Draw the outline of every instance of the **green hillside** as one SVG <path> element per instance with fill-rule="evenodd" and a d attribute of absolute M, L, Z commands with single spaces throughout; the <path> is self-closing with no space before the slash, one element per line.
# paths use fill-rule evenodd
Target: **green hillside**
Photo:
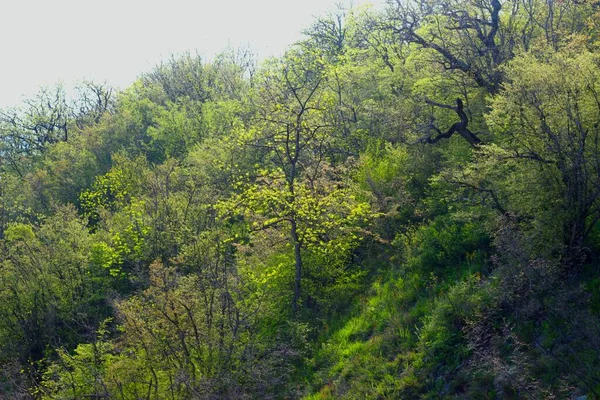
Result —
<path fill-rule="evenodd" d="M 122 92 L 103 84 L 83 82 L 73 98 L 60 87 L 45 89 L 16 109 L 0 110 L 0 399 L 600 399 L 600 4 L 595 0 L 428 0 L 421 2 L 390 0 L 385 12 L 365 7 L 318 16 L 283 56 L 257 62 L 249 51 L 227 50 L 210 61 L 184 53 L 144 73 Z"/>

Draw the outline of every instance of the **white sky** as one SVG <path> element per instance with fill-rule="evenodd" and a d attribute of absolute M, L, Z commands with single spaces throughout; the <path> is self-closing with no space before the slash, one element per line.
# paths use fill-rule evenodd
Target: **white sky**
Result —
<path fill-rule="evenodd" d="M 349 4 L 350 0 L 166 0 L 158 2 L 154 0 L 0 0 L 0 108 L 16 106 L 37 92 L 40 86 L 51 86 L 61 81 L 68 86 L 83 79 L 90 79 L 123 88 L 132 83 L 135 78 L 172 54 L 190 51 L 209 57 L 231 45 L 235 48 L 245 44 L 261 57 L 281 54 L 287 46 L 299 39 L 301 30 L 309 26 L 314 16 L 322 15 L 339 3 Z M 381 6 L 383 0 L 353 0 L 353 4 L 373 3 Z"/>

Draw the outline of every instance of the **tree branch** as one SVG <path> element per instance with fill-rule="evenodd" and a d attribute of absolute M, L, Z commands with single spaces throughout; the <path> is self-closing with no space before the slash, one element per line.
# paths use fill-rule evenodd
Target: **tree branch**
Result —
<path fill-rule="evenodd" d="M 463 102 L 460 98 L 456 98 L 456 106 L 449 105 L 435 102 L 425 98 L 426 103 L 432 106 L 452 110 L 456 112 L 460 119 L 460 122 L 454 123 L 445 133 L 431 123 L 428 128 L 433 130 L 438 134 L 435 137 L 427 136 L 420 139 L 415 143 L 424 143 L 433 144 L 442 139 L 449 139 L 455 133 L 460 134 L 471 146 L 476 148 L 483 143 L 475 134 L 468 129 L 468 118 L 464 110 Z"/>

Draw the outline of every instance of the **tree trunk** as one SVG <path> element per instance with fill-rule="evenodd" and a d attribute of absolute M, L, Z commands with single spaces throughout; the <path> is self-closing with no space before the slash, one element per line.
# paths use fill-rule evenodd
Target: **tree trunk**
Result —
<path fill-rule="evenodd" d="M 290 235 L 294 246 L 295 264 L 295 275 L 294 294 L 292 306 L 294 313 L 297 313 L 299 306 L 299 302 L 301 294 L 301 283 L 302 269 L 301 246 L 297 231 L 297 226 L 296 222 L 294 218 L 292 218 L 291 223 Z"/>

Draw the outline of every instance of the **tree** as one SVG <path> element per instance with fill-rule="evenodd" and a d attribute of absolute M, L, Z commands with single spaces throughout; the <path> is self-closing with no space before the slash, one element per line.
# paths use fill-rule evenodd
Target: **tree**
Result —
<path fill-rule="evenodd" d="M 600 159 L 599 154 L 600 128 L 598 124 L 600 117 L 600 72 L 597 55 L 584 51 L 577 54 L 564 51 L 526 55 L 517 58 L 508 72 L 511 82 L 494 100 L 488 120 L 503 147 L 511 151 L 514 156 L 544 171 L 543 177 L 548 189 L 552 188 L 559 202 L 554 217 L 561 216 L 563 227 L 563 240 L 567 262 L 577 264 L 587 238 L 600 219 Z"/>
<path fill-rule="evenodd" d="M 96 83 L 91 81 L 83 81 L 77 88 L 77 96 L 72 107 L 76 124 L 79 129 L 99 123 L 101 118 L 107 113 L 115 113 L 116 102 L 114 89 L 107 84 Z"/>
<path fill-rule="evenodd" d="M 505 6 L 497 0 L 465 2 L 458 2 L 450 0 L 442 0 L 426 3 L 418 3 L 401 0 L 395 0 L 391 4 L 386 22 L 384 26 L 395 34 L 399 43 L 412 44 L 431 51 L 432 61 L 438 63 L 446 70 L 457 70 L 470 76 L 477 85 L 493 93 L 498 90 L 502 81 L 501 71 L 497 67 L 511 57 L 515 33 L 511 31 L 511 25 L 503 23 L 501 12 Z M 507 19 L 512 18 L 508 14 Z M 512 12 L 514 18 L 514 8 Z"/>
<path fill-rule="evenodd" d="M 242 138 L 242 142 L 261 154 L 268 164 L 257 171 L 257 178 L 243 185 L 241 194 L 230 201 L 225 208 L 234 214 L 239 205 L 252 222 L 251 229 L 260 231 L 277 226 L 287 226 L 288 240 L 293 249 L 294 266 L 292 310 L 298 312 L 302 293 L 302 284 L 304 269 L 304 250 L 312 244 L 327 241 L 323 235 L 330 223 L 329 228 L 349 224 L 353 218 L 361 219 L 366 212 L 364 205 L 359 205 L 353 210 L 354 201 L 344 188 L 344 184 L 334 172 L 327 176 L 332 167 L 327 158 L 327 151 L 334 145 L 335 134 L 327 117 L 334 100 L 326 88 L 323 61 L 306 47 L 291 50 L 282 61 L 272 63 L 258 78 L 254 100 L 257 107 L 256 122 Z"/>
<path fill-rule="evenodd" d="M 101 287 L 95 279 L 104 272 L 93 268 L 90 251 L 92 240 L 84 224 L 78 217 L 73 207 L 62 207 L 39 228 L 25 223 L 13 223 L 8 226 L 1 243 L 2 249 L 0 283 L 0 343 L 13 343 L 12 347 L 3 346 L 0 351 L 0 359 L 17 358 L 23 365 L 27 365 L 27 372 L 32 383 L 40 379 L 45 357 L 49 355 L 50 348 L 59 344 L 67 348 L 72 348 L 86 336 L 106 315 L 107 309 Z"/>
<path fill-rule="evenodd" d="M 259 107 L 259 118 L 262 122 L 255 146 L 263 147 L 272 156 L 278 169 L 283 173 L 285 181 L 284 203 L 287 207 L 283 214 L 277 216 L 276 223 L 287 222 L 289 226 L 290 241 L 294 249 L 294 258 L 295 266 L 293 308 L 297 312 L 301 293 L 301 282 L 303 265 L 301 247 L 302 245 L 298 230 L 297 211 L 294 206 L 296 202 L 298 181 L 302 172 L 310 173 L 311 162 L 319 163 L 322 153 L 327 125 L 321 117 L 324 107 L 322 70 L 317 59 L 313 59 L 313 55 L 307 52 L 294 53 L 290 52 L 287 60 L 275 64 L 270 71 L 266 71 L 260 89 L 262 103 Z"/>
<path fill-rule="evenodd" d="M 501 2 L 497 0 L 471 1 L 437 0 L 425 3 L 401 0 L 393 0 L 384 19 L 373 19 L 373 29 L 391 32 L 396 41 L 396 54 L 400 53 L 403 64 L 416 59 L 423 59 L 417 68 L 432 71 L 432 84 L 416 88 L 403 94 L 434 107 L 454 110 L 460 121 L 448 124 L 449 129 L 440 127 L 434 112 L 428 120 L 424 117 L 411 128 L 421 133 L 420 143 L 434 143 L 443 138 L 450 138 L 456 131 L 473 147 L 483 142 L 474 129 L 466 129 L 469 121 L 482 120 L 486 108 L 472 105 L 483 104 L 483 95 L 498 93 L 505 81 L 506 63 L 522 51 L 526 51 L 539 41 L 557 49 L 564 41 L 558 39 L 585 31 L 586 17 L 590 13 L 585 6 L 580 7 L 571 2 L 542 2 L 534 0 L 524 2 L 514 1 Z M 395 47 L 387 42 L 379 40 L 370 40 L 371 45 L 378 49 L 377 53 L 386 57 L 386 62 L 393 71 L 397 64 L 390 63 L 390 49 Z M 415 114 L 422 115 L 422 107 L 415 106 Z M 377 39 L 378 35 L 370 34 L 365 37 Z M 421 71 L 418 75 L 423 81 L 424 75 Z M 456 101 L 457 96 L 464 107 Z M 436 69 L 427 64 L 437 65 Z M 415 49 L 422 49 L 418 54 Z M 456 102 L 456 106 L 448 105 Z"/>
<path fill-rule="evenodd" d="M 51 144 L 67 140 L 69 136 L 71 111 L 69 107 L 65 91 L 60 85 L 53 90 L 45 88 L 40 91 L 34 99 L 25 100 L 25 108 L 6 111 L 0 111 L 0 168 L 7 169 L 17 173 L 22 176 L 27 172 L 30 156 L 38 156 Z"/>

